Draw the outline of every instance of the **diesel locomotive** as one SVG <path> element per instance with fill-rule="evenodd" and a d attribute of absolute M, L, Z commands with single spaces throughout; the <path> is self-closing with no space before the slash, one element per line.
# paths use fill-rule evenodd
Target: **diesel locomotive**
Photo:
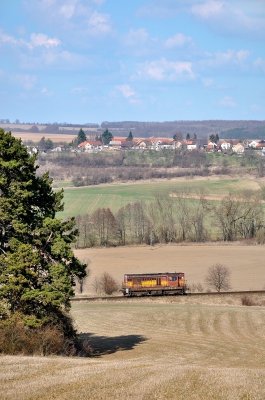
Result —
<path fill-rule="evenodd" d="M 125 274 L 123 283 L 122 292 L 124 296 L 130 297 L 134 296 L 153 295 L 168 295 L 179 294 L 184 295 L 188 289 L 186 284 L 185 277 L 185 273 L 178 273 L 176 272 L 172 273 L 167 272 L 163 273 L 159 273 L 137 274 Z"/>

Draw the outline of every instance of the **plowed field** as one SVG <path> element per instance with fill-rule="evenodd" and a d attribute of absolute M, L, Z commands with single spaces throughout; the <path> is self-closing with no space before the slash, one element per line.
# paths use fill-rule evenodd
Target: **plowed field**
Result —
<path fill-rule="evenodd" d="M 231 285 L 233 290 L 241 291 L 244 290 L 262 290 L 265 285 L 265 272 L 264 263 L 265 247 L 261 245 L 260 246 L 242 245 L 235 244 L 227 245 L 214 244 L 210 245 L 174 245 L 170 244 L 157 247 L 151 247 L 147 246 L 139 247 L 124 247 L 95 249 L 75 250 L 76 255 L 83 260 L 90 260 L 91 275 L 86 281 L 84 288 L 84 294 L 89 295 L 95 295 L 93 284 L 95 278 L 104 272 L 108 272 L 120 283 L 122 282 L 124 273 L 165 272 L 185 272 L 188 285 L 200 283 L 207 289 L 204 283 L 205 276 L 209 267 L 216 263 L 220 263 L 225 265 L 231 270 Z"/>

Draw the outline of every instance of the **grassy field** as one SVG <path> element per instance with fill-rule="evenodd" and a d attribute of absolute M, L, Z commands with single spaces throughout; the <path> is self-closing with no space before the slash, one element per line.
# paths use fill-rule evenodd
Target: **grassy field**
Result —
<path fill-rule="evenodd" d="M 65 210 L 57 215 L 61 218 L 65 218 L 69 216 L 83 215 L 86 213 L 91 213 L 98 208 L 110 208 L 112 212 L 116 212 L 120 208 L 127 204 L 142 200 L 148 202 L 152 201 L 157 193 L 168 193 L 186 188 L 194 190 L 204 188 L 207 194 L 213 197 L 213 199 L 241 190 L 246 189 L 258 190 L 260 187 L 259 181 L 255 180 L 235 178 L 231 179 L 210 178 L 202 179 L 187 180 L 181 179 L 168 181 L 131 183 L 104 185 L 90 187 L 72 188 L 65 188 L 64 196 Z"/>
<path fill-rule="evenodd" d="M 120 302 L 105 303 L 101 301 L 96 303 L 79 303 L 73 305 L 72 313 L 75 318 L 80 332 L 88 339 L 93 351 L 91 358 L 39 357 L 0 357 L 1 400 L 51 399 L 128 400 L 181 399 L 208 400 L 261 400 L 265 398 L 265 308 L 260 306 L 246 307 L 235 304 L 233 298 L 226 297 L 220 304 L 213 304 L 211 299 L 203 300 L 179 297 L 163 299 L 147 299 L 143 301 L 136 299 Z"/>

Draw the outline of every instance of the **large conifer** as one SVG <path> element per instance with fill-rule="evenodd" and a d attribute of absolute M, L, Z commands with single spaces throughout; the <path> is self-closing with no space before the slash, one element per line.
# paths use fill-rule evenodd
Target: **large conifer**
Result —
<path fill-rule="evenodd" d="M 85 266 L 75 257 L 71 248 L 71 244 L 75 239 L 78 232 L 74 230 L 75 222 L 74 218 L 64 222 L 56 218 L 56 212 L 63 209 L 63 191 L 54 192 L 51 185 L 52 181 L 47 173 L 41 176 L 37 176 L 36 155 L 30 155 L 19 139 L 14 138 L 11 133 L 0 129 L 0 302 L 6 309 L 5 318 L 19 311 L 32 326 L 38 326 L 63 319 L 64 311 L 70 309 L 70 299 L 74 294 L 73 288 L 75 277 L 83 278 L 86 274 Z"/>

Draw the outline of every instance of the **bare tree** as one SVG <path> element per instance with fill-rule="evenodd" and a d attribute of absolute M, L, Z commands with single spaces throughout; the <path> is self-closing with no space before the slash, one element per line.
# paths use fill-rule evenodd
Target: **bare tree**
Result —
<path fill-rule="evenodd" d="M 79 291 L 81 295 L 83 293 L 83 289 L 86 278 L 89 276 L 91 271 L 89 267 L 90 261 L 89 259 L 85 259 L 81 261 L 85 264 L 86 264 L 86 277 L 82 278 L 76 277 L 78 278 L 76 278 L 79 285 Z"/>
<path fill-rule="evenodd" d="M 108 295 L 110 295 L 119 290 L 119 285 L 118 283 L 109 273 L 105 272 L 103 273 L 102 273 L 99 279 L 99 282 L 100 290 L 104 293 Z"/>
<path fill-rule="evenodd" d="M 224 265 L 217 263 L 208 269 L 208 272 L 205 278 L 205 283 L 218 292 L 220 292 L 223 288 L 223 290 L 227 290 L 231 288 L 230 281 L 230 270 Z"/>

